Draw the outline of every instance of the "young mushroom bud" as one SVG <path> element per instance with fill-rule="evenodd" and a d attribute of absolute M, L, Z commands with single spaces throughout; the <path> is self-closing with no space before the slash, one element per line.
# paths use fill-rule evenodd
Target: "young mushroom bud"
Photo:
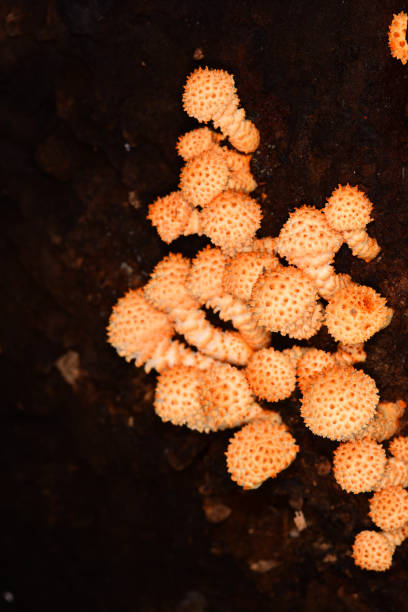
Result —
<path fill-rule="evenodd" d="M 368 262 L 375 258 L 379 254 L 380 248 L 376 240 L 369 237 L 366 231 L 366 225 L 372 220 L 370 215 L 373 207 L 373 205 L 365 193 L 359 190 L 357 186 L 351 186 L 348 184 L 345 186 L 340 185 L 333 192 L 326 204 L 324 211 L 327 220 L 330 226 L 337 231 L 342 233 L 344 239 L 352 250 L 353 255 L 361 258 Z"/>
<path fill-rule="evenodd" d="M 245 118 L 245 111 L 239 107 L 239 99 L 237 95 L 233 76 L 222 70 L 213 70 L 199 67 L 189 76 L 186 83 L 183 96 L 183 103 L 185 111 L 191 116 L 202 122 L 213 121 L 216 128 L 220 128 L 224 136 L 228 136 L 232 145 L 240 151 L 247 153 L 255 151 L 259 144 L 259 132 L 252 122 Z"/>

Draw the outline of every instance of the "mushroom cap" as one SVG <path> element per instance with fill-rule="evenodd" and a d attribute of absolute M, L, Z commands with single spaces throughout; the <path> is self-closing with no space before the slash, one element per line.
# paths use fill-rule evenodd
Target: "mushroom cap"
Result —
<path fill-rule="evenodd" d="M 191 429 L 201 431 L 208 431 L 208 426 L 207 421 L 201 407 L 200 392 L 201 373 L 198 368 L 180 365 L 172 367 L 167 369 L 158 376 L 154 402 L 154 407 L 157 415 L 165 422 L 169 421 L 175 425 L 185 425 Z"/>
<path fill-rule="evenodd" d="M 329 301 L 326 308 L 325 323 L 329 332 L 336 341 L 346 344 L 358 344 L 366 341 L 377 332 L 387 326 L 390 322 L 394 311 L 386 306 L 386 299 L 370 287 L 353 284 L 337 291 Z"/>
<path fill-rule="evenodd" d="M 202 383 L 200 389 L 200 397 L 204 413 L 212 430 L 224 429 L 239 426 L 260 415 L 263 411 L 261 407 L 254 402 L 254 396 L 243 371 L 227 363 L 220 363 L 215 367 L 202 373 Z"/>
<path fill-rule="evenodd" d="M 188 132 L 179 137 L 176 147 L 177 153 L 186 161 L 187 161 L 199 155 L 205 151 L 210 150 L 222 140 L 223 136 L 207 127 L 202 127 Z"/>
<path fill-rule="evenodd" d="M 365 426 L 373 418 L 378 401 L 378 391 L 374 380 L 368 374 L 349 366 L 328 369 L 319 374 L 305 390 L 302 401 L 301 414 L 307 427 L 315 434 L 334 440 L 347 440 Z"/>
<path fill-rule="evenodd" d="M 240 251 L 253 241 L 256 232 L 260 226 L 262 215 L 260 205 L 245 193 L 228 190 L 221 193 L 213 199 L 210 203 L 206 205 L 201 214 L 202 232 L 206 234 L 216 246 L 218 246 L 228 255 L 234 255 L 236 251 Z"/>
<path fill-rule="evenodd" d="M 268 271 L 259 277 L 253 288 L 250 301 L 256 319 L 270 331 L 286 333 L 286 328 L 291 326 L 302 320 L 309 311 L 316 306 L 318 295 L 314 285 L 301 270 L 291 266 L 286 268 L 282 267 L 275 271 Z"/>
<path fill-rule="evenodd" d="M 185 85 L 183 96 L 183 106 L 188 115 L 195 118 L 200 122 L 207 122 L 211 120 L 215 114 L 222 113 L 225 108 L 233 101 L 238 108 L 239 102 L 234 82 L 234 77 L 226 71 L 199 67 L 190 74 Z"/>
<path fill-rule="evenodd" d="M 365 570 L 384 571 L 390 568 L 392 564 L 392 559 L 395 548 L 383 533 L 374 531 L 364 530 L 356 535 L 353 547 L 353 556 L 355 564 Z"/>
<path fill-rule="evenodd" d="M 210 202 L 213 198 L 226 189 L 230 173 L 222 151 L 213 148 L 189 160 L 181 170 L 179 187 L 182 192 L 184 198 L 195 206 L 204 206 Z"/>
<path fill-rule="evenodd" d="M 372 220 L 370 215 L 373 207 L 372 203 L 364 192 L 359 190 L 357 186 L 352 186 L 348 184 L 344 186 L 340 185 L 333 192 L 327 202 L 323 211 L 330 226 L 337 231 L 347 231 L 365 228 L 368 223 Z"/>
<path fill-rule="evenodd" d="M 375 492 L 369 501 L 370 507 L 369 515 L 375 524 L 382 530 L 387 531 L 398 529 L 408 522 L 408 492 L 400 485 L 396 486 L 391 486 Z"/>
<path fill-rule="evenodd" d="M 263 253 L 256 251 L 240 252 L 228 261 L 226 266 L 224 276 L 224 285 L 225 291 L 244 301 L 249 302 L 254 284 L 265 270 L 273 270 L 281 266 L 279 261 L 273 254 Z"/>
<path fill-rule="evenodd" d="M 398 14 L 394 14 L 389 28 L 388 43 L 392 57 L 399 59 L 404 66 L 408 60 L 408 45 L 406 40 L 406 36 L 408 17 L 405 12 L 401 12 Z"/>
<path fill-rule="evenodd" d="M 202 304 L 215 297 L 224 295 L 223 282 L 223 277 L 227 259 L 220 248 L 214 247 L 208 245 L 202 249 L 192 261 L 191 269 L 187 284 L 189 290 Z"/>
<path fill-rule="evenodd" d="M 389 445 L 389 450 L 393 456 L 400 460 L 404 461 L 408 464 L 408 436 L 398 436 L 391 441 Z"/>
<path fill-rule="evenodd" d="M 160 237 L 164 242 L 169 243 L 178 238 L 183 233 L 189 222 L 192 212 L 192 207 L 182 196 L 181 192 L 176 191 L 166 196 L 157 198 L 153 203 L 149 205 L 148 213 L 147 217 L 156 228 Z"/>
<path fill-rule="evenodd" d="M 262 418 L 254 420 L 246 425 L 231 438 L 226 454 L 227 460 L 227 467 L 232 479 L 245 489 L 257 489 L 267 478 L 274 478 L 280 472 L 288 467 L 295 458 L 299 448 L 294 438 L 288 431 L 284 424 L 277 424 L 275 419 Z"/>
<path fill-rule="evenodd" d="M 145 286 L 144 291 L 144 295 L 148 301 L 160 310 L 168 312 L 175 308 L 182 308 L 186 310 L 195 309 L 199 307 L 199 303 L 189 292 L 186 285 L 188 276 L 190 271 L 190 260 L 179 254 L 171 253 L 162 259 L 155 267 L 148 282 Z"/>
<path fill-rule="evenodd" d="M 277 239 L 277 251 L 281 256 L 286 258 L 289 263 L 295 264 L 302 258 L 306 256 L 317 256 L 323 254 L 328 254 L 331 260 L 340 247 L 343 241 L 342 235 L 330 227 L 323 212 L 312 206 L 303 206 L 290 213 L 289 218 L 283 226 Z"/>
<path fill-rule="evenodd" d="M 333 472 L 335 479 L 343 490 L 356 494 L 374 490 L 377 484 L 382 477 L 386 468 L 387 460 L 385 451 L 381 444 L 372 438 L 367 437 L 362 439 L 345 442 L 340 444 L 334 453 L 333 468 Z"/>
<path fill-rule="evenodd" d="M 334 355 L 332 353 L 314 348 L 311 348 L 304 353 L 297 362 L 297 367 L 296 372 L 298 385 L 303 395 L 305 390 L 311 383 L 316 376 L 325 370 L 337 366 Z"/>
<path fill-rule="evenodd" d="M 166 338 L 170 339 L 173 334 L 173 327 L 166 315 L 155 308 L 144 298 L 142 288 L 135 290 L 130 290 L 117 302 L 112 311 L 107 329 L 109 342 L 117 351 L 120 356 L 125 357 L 127 361 L 135 359 L 140 366 L 152 356 L 159 342 Z"/>
<path fill-rule="evenodd" d="M 288 356 L 279 351 L 272 348 L 265 348 L 255 352 L 250 358 L 245 371 L 249 384 L 256 396 L 269 402 L 275 402 L 289 397 L 295 388 L 296 382 L 296 371 Z"/>

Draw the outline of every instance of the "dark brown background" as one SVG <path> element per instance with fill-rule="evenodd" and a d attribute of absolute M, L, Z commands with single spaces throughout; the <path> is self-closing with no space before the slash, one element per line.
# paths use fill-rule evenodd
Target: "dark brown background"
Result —
<path fill-rule="evenodd" d="M 1 280 L 2 467 L 1 608 L 7 610 L 189 611 L 370 611 L 407 610 L 408 546 L 397 548 L 393 569 L 386 574 L 364 573 L 355 567 L 349 553 L 355 532 L 369 527 L 367 495 L 349 496 L 337 487 L 328 468 L 335 445 L 308 433 L 298 416 L 298 396 L 278 405 L 302 449 L 293 466 L 254 492 L 242 492 L 228 477 L 223 456 L 230 432 L 206 436 L 161 423 L 152 410 L 155 376 L 126 363 L 106 344 L 105 329 L 112 305 L 127 288 L 143 285 L 156 262 L 168 251 L 145 218 L 148 203 L 176 188 L 181 164 L 173 148 L 179 134 L 197 126 L 182 111 L 181 94 L 186 75 L 199 64 L 233 72 L 243 105 L 260 130 L 263 141 L 252 162 L 264 213 L 261 235 L 276 235 L 291 209 L 304 203 L 321 206 L 340 181 L 361 185 L 375 204 L 375 219 L 369 229 L 384 248 L 378 260 L 367 265 L 343 247 L 336 260 L 338 271 L 350 271 L 354 279 L 380 290 L 396 312 L 390 326 L 370 340 L 365 371 L 374 376 L 384 399 L 407 398 L 408 304 L 407 191 L 408 162 L 407 101 L 408 68 L 390 57 L 386 34 L 393 15 L 405 7 L 389 0 L 265 1 L 148 1 L 80 0 L 42 1 L 1 0 L 0 5 L 1 70 L 0 119 L 1 209 L 2 213 Z M 171 249 L 191 256 L 205 241 L 182 238 Z M 294 531 L 293 511 L 302 508 L 308 525 L 299 535 Z M 318 347 L 334 348 L 324 330 L 313 340 Z"/>

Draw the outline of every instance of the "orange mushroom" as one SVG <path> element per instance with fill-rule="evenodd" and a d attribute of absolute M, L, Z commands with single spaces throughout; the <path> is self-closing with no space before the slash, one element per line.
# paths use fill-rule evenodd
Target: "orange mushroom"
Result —
<path fill-rule="evenodd" d="M 370 215 L 373 207 L 373 205 L 365 193 L 359 190 L 357 186 L 352 186 L 348 184 L 338 186 L 327 201 L 324 211 L 327 220 L 330 226 L 337 231 L 342 233 L 344 239 L 352 250 L 353 255 L 361 258 L 368 262 L 375 258 L 379 254 L 380 248 L 377 242 L 374 238 L 369 237 L 366 231 L 366 225 L 372 220 Z"/>
<path fill-rule="evenodd" d="M 186 83 L 183 96 L 183 105 L 186 113 L 202 122 L 213 121 L 215 127 L 220 129 L 224 136 L 228 136 L 232 145 L 240 151 L 247 153 L 255 151 L 259 144 L 259 133 L 253 123 L 245 118 L 245 111 L 239 107 L 239 99 L 237 95 L 233 76 L 222 70 L 213 70 L 199 67 L 189 76 Z"/>
<path fill-rule="evenodd" d="M 408 18 L 407 14 L 403 11 L 398 14 L 394 14 L 393 19 L 389 27 L 388 42 L 392 57 L 393 57 L 401 61 L 404 66 L 408 60 L 408 46 L 406 37 Z"/>

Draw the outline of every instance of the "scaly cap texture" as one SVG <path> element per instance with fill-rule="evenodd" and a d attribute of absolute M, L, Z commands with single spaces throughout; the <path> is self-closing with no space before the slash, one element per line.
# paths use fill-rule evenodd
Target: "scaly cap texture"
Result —
<path fill-rule="evenodd" d="M 261 325 L 265 326 L 268 330 L 299 339 L 311 337 L 320 328 L 322 321 L 321 311 L 317 309 L 318 305 L 317 301 L 318 295 L 315 287 L 302 271 L 291 266 L 286 268 L 282 267 L 277 270 L 264 273 L 256 282 L 253 289 L 250 303 L 253 308 L 254 315 Z"/>
<path fill-rule="evenodd" d="M 117 350 L 118 354 L 128 361 L 136 359 L 136 365 L 141 365 L 152 356 L 158 343 L 165 338 L 170 339 L 173 333 L 173 327 L 166 315 L 155 308 L 144 298 L 142 288 L 135 290 L 129 290 L 115 305 L 112 312 L 107 330 L 109 343 Z"/>
<path fill-rule="evenodd" d="M 208 236 L 215 245 L 220 247 L 226 255 L 233 255 L 238 251 L 251 244 L 261 223 L 262 214 L 260 205 L 245 193 L 232 191 L 225 191 L 214 198 L 210 203 L 206 205 L 201 214 L 202 231 Z"/>
<path fill-rule="evenodd" d="M 373 418 L 378 401 L 378 391 L 374 380 L 367 374 L 350 366 L 327 369 L 319 374 L 305 390 L 302 401 L 301 414 L 307 427 L 315 434 L 334 440 L 347 440 L 365 426 Z"/>
<path fill-rule="evenodd" d="M 190 292 L 203 304 L 212 298 L 224 295 L 223 283 L 223 279 L 227 258 L 219 248 L 208 245 L 200 251 L 192 261 L 191 269 L 187 284 Z"/>
<path fill-rule="evenodd" d="M 375 492 L 369 501 L 370 507 L 369 515 L 375 524 L 381 529 L 385 531 L 398 529 L 408 522 L 408 492 L 400 485 L 398 486 L 391 486 Z"/>
<path fill-rule="evenodd" d="M 381 479 L 385 471 L 387 462 L 385 450 L 382 446 L 372 438 L 367 437 L 359 440 L 345 442 L 340 444 L 334 453 L 333 468 L 334 477 L 341 488 L 348 492 L 356 494 L 374 490 Z"/>
<path fill-rule="evenodd" d="M 222 139 L 222 135 L 213 131 L 207 127 L 203 127 L 188 132 L 179 137 L 176 147 L 177 152 L 186 162 L 204 152 L 214 148 Z"/>
<path fill-rule="evenodd" d="M 185 85 L 183 96 L 183 106 L 188 115 L 195 118 L 200 122 L 207 122 L 211 120 L 213 116 L 222 112 L 231 103 L 238 107 L 239 101 L 236 91 L 233 76 L 223 70 L 204 68 L 199 67 L 189 76 Z"/>
<path fill-rule="evenodd" d="M 181 192 L 177 191 L 166 196 L 157 198 L 153 203 L 149 205 L 147 219 L 149 219 L 156 228 L 160 237 L 164 242 L 169 243 L 178 238 L 184 231 L 187 227 L 192 214 L 192 206 L 182 196 Z"/>
<path fill-rule="evenodd" d="M 320 257 L 319 263 L 330 263 L 343 242 L 342 235 L 330 227 L 323 212 L 312 206 L 303 206 L 290 213 L 289 218 L 283 226 L 276 241 L 278 254 L 286 258 L 288 262 L 295 265 L 300 265 L 303 261 L 306 265 L 310 265 L 310 257 L 316 258 Z M 326 255 L 323 261 L 321 255 Z"/>
<path fill-rule="evenodd" d="M 273 415 L 272 418 L 257 419 L 247 424 L 231 438 L 226 454 L 227 460 L 227 467 L 232 479 L 245 489 L 257 489 L 266 479 L 276 477 L 278 473 L 287 468 L 295 458 L 299 448 L 294 438 L 287 430 L 285 424 L 276 424 L 276 419 Z"/>
<path fill-rule="evenodd" d="M 262 409 L 254 400 L 254 395 L 242 370 L 227 364 L 223 363 L 202 374 L 202 383 L 200 389 L 200 397 L 204 413 L 212 430 L 222 429 L 240 426 L 263 413 Z"/>
<path fill-rule="evenodd" d="M 406 39 L 408 17 L 405 12 L 401 12 L 398 14 L 394 14 L 393 19 L 389 27 L 388 42 L 392 57 L 393 57 L 401 61 L 404 66 L 408 60 L 408 45 Z"/>
<path fill-rule="evenodd" d="M 376 571 L 384 571 L 390 568 L 392 564 L 392 559 L 395 548 L 383 533 L 373 531 L 365 530 L 357 534 L 354 542 L 352 554 L 355 564 L 362 569 Z"/>
<path fill-rule="evenodd" d="M 263 253 L 258 251 L 240 252 L 229 260 L 226 266 L 224 276 L 224 285 L 225 291 L 244 301 L 248 302 L 250 298 L 255 283 L 265 270 L 274 270 L 280 267 L 280 262 L 273 254 Z"/>
<path fill-rule="evenodd" d="M 190 260 L 179 254 L 171 253 L 162 259 L 155 267 L 148 282 L 145 286 L 144 290 L 144 294 L 147 300 L 159 309 L 168 312 L 176 308 L 191 309 L 195 309 L 199 307 L 199 303 L 189 292 L 186 285 L 188 276 L 190 271 Z"/>
<path fill-rule="evenodd" d="M 229 181 L 230 173 L 227 163 L 221 150 L 215 148 L 204 152 L 188 161 L 181 171 L 179 187 L 184 198 L 193 205 L 202 207 L 209 203 L 212 199 L 226 189 Z"/>
<path fill-rule="evenodd" d="M 297 367 L 296 371 L 298 384 L 302 394 L 315 378 L 319 374 L 325 370 L 337 366 L 335 357 L 332 353 L 314 348 L 311 348 L 304 353 L 297 362 Z"/>
<path fill-rule="evenodd" d="M 208 430 L 208 426 L 207 421 L 201 407 L 200 392 L 201 372 L 196 367 L 177 366 L 169 368 L 159 375 L 155 393 L 154 405 L 156 413 L 164 422 L 170 421 L 173 425 L 185 425 L 191 429 L 203 432 Z"/>
<path fill-rule="evenodd" d="M 288 356 L 283 353 L 272 348 L 265 348 L 255 352 L 251 357 L 246 368 L 245 373 L 249 383 L 256 396 L 269 402 L 275 402 L 289 397 L 295 388 L 296 380 L 296 371 Z"/>
<path fill-rule="evenodd" d="M 348 344 L 358 344 L 366 341 L 377 332 L 389 324 L 393 315 L 393 310 L 385 305 L 387 300 L 370 287 L 353 284 L 336 292 L 329 302 L 326 308 L 325 323 L 329 332 L 337 342 Z"/>
<path fill-rule="evenodd" d="M 324 211 L 323 211 L 330 226 L 338 231 L 347 231 L 365 228 L 368 223 L 372 220 L 370 215 L 373 207 L 372 203 L 364 192 L 359 190 L 357 186 L 345 185 L 340 185 L 335 189 L 330 197 L 327 201 Z"/>

